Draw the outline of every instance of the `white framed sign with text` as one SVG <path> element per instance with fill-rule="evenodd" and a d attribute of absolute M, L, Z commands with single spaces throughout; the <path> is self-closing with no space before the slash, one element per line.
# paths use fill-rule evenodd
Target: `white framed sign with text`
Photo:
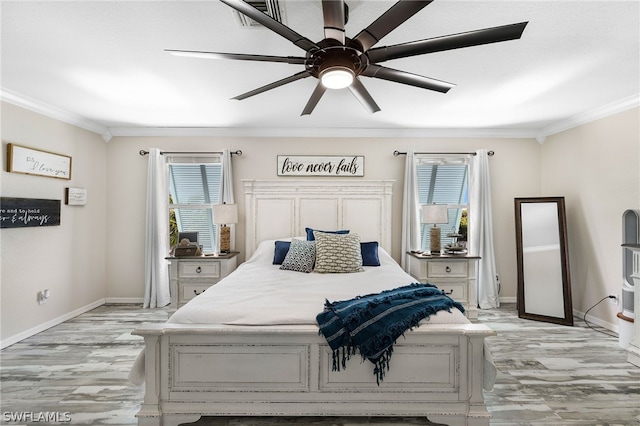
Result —
<path fill-rule="evenodd" d="M 71 180 L 71 166 L 72 158 L 69 156 L 50 152 L 9 143 L 7 147 L 8 152 L 7 171 L 10 172 L 44 176 L 48 177 Z"/>
<path fill-rule="evenodd" d="M 335 155 L 322 156 L 322 155 L 301 156 L 297 155 L 277 155 L 277 176 L 310 176 L 355 177 L 364 177 L 364 156 L 356 155 L 345 156 Z"/>

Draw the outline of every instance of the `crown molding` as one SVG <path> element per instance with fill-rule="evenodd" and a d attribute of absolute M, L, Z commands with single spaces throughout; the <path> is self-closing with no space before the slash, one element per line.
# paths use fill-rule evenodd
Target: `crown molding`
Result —
<path fill-rule="evenodd" d="M 536 139 L 541 145 L 549 136 L 640 106 L 640 94 L 636 94 L 620 100 L 551 124 L 541 128 L 336 128 L 252 128 L 208 127 L 107 127 L 83 117 L 0 87 L 0 100 L 99 134 L 107 143 L 115 136 L 146 137 L 150 136 L 163 137 L 207 136 L 220 137 L 253 137 L 257 138 L 274 137 L 331 137 L 354 138 L 360 137 L 377 138 L 401 137 L 406 138 L 497 138 Z"/>
<path fill-rule="evenodd" d="M 315 138 L 320 137 L 325 138 L 330 137 L 353 138 L 385 138 L 392 137 L 415 138 L 433 137 L 446 138 L 536 138 L 538 129 L 524 129 L 492 128 L 488 129 L 476 128 L 384 128 L 267 128 L 193 127 L 114 127 L 109 129 L 113 136 L 134 137 L 182 137 L 186 136 L 201 137 L 205 136 L 224 137 L 254 137 L 258 138 L 281 137 Z"/>
<path fill-rule="evenodd" d="M 634 108 L 640 107 L 640 94 L 636 94 L 580 114 L 544 127 L 537 134 L 536 139 L 542 144 L 547 137 L 603 118 Z"/>
<path fill-rule="evenodd" d="M 86 118 L 22 95 L 11 91 L 4 88 L 0 88 L 0 100 L 46 116 L 90 131 L 101 135 L 103 139 L 107 142 L 113 137 L 108 128 L 92 121 Z"/>

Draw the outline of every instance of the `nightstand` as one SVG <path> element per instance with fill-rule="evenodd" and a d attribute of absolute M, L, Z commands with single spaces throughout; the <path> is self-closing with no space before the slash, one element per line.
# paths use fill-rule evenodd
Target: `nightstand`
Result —
<path fill-rule="evenodd" d="M 461 303 L 465 309 L 466 316 L 470 319 L 477 319 L 477 262 L 481 257 L 462 255 L 447 255 L 433 256 L 426 254 L 409 253 L 409 270 L 411 275 L 422 283 L 434 284 L 442 290 L 453 299 Z"/>
<path fill-rule="evenodd" d="M 207 289 L 235 270 L 237 266 L 237 252 L 212 256 L 176 257 L 167 257 L 166 259 L 170 261 L 169 269 L 171 302 L 169 310 L 170 315 L 194 297 Z"/>

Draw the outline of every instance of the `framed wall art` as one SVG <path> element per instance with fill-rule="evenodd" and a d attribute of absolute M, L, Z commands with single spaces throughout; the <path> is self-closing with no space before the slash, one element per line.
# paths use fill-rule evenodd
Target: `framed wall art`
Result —
<path fill-rule="evenodd" d="M 71 170 L 72 158 L 68 156 L 9 143 L 7 146 L 7 172 L 35 175 L 70 180 L 71 178 Z"/>
<path fill-rule="evenodd" d="M 83 188 L 73 188 L 69 187 L 65 189 L 65 205 L 86 205 L 87 201 L 87 189 Z"/>
<path fill-rule="evenodd" d="M 50 199 L 40 199 L 5 197 L 1 197 L 0 202 L 0 228 L 18 228 L 33 227 L 60 226 L 61 201 Z"/>

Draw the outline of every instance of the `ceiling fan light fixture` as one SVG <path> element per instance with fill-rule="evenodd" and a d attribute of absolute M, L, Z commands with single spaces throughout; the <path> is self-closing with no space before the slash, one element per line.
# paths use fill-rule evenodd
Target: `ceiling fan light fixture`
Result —
<path fill-rule="evenodd" d="M 341 66 L 334 66 L 323 70 L 320 74 L 320 79 L 325 88 L 332 89 L 342 89 L 350 86 L 355 78 L 355 74 L 350 68 Z"/>

